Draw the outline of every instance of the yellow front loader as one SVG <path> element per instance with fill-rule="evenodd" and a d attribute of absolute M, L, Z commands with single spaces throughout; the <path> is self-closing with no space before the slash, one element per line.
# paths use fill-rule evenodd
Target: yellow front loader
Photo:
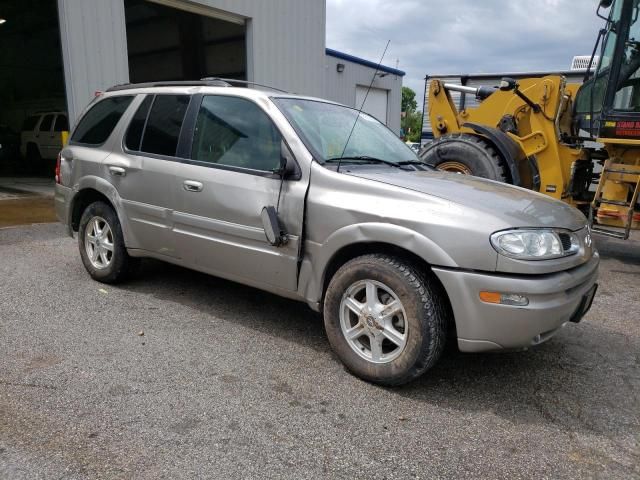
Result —
<path fill-rule="evenodd" d="M 441 170 L 475 175 L 532 189 L 564 201 L 582 210 L 591 219 L 593 231 L 619 238 L 628 238 L 631 230 L 640 228 L 640 206 L 638 202 L 640 181 L 640 0 L 601 0 L 597 14 L 604 8 L 610 8 L 605 27 L 599 34 L 594 53 L 603 37 L 600 59 L 596 72 L 581 85 L 567 84 L 563 76 L 550 76 L 518 80 L 503 78 L 499 86 L 473 88 L 432 80 L 428 94 L 429 115 L 435 140 L 420 152 L 420 157 L 427 163 Z M 458 110 L 450 96 L 452 91 L 475 96 L 480 102 L 477 107 Z"/>

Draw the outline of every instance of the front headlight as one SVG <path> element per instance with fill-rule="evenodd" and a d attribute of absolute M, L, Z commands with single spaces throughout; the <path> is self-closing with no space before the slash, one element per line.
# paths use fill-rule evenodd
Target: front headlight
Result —
<path fill-rule="evenodd" d="M 574 254 L 579 250 L 580 244 L 577 235 L 567 230 L 535 229 L 520 229 L 497 232 L 491 235 L 491 244 L 498 253 L 508 257 L 527 260 L 542 260 L 562 257 Z"/>

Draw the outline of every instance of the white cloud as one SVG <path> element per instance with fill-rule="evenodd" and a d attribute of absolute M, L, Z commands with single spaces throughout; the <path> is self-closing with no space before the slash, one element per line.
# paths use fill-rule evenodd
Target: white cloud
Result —
<path fill-rule="evenodd" d="M 530 1 L 492 0 L 327 0 L 327 46 L 377 62 L 387 41 L 392 40 L 383 64 L 402 69 L 408 73 L 403 82 L 422 96 L 425 74 L 494 72 L 568 69 L 573 56 L 590 54 L 602 21 L 594 15 L 598 0 L 536 0 Z"/>

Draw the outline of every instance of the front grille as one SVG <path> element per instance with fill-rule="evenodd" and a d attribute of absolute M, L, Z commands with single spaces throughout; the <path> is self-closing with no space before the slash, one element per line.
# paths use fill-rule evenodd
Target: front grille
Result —
<path fill-rule="evenodd" d="M 571 237 L 569 234 L 565 233 L 559 233 L 559 237 L 562 244 L 563 250 L 563 251 L 567 251 L 571 250 L 572 244 Z"/>

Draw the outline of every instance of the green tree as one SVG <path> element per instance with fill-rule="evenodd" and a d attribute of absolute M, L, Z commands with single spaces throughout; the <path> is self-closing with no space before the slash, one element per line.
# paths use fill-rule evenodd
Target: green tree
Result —
<path fill-rule="evenodd" d="M 401 112 L 414 112 L 417 108 L 417 103 L 415 99 L 416 94 L 410 87 L 402 86 L 402 95 Z"/>
<path fill-rule="evenodd" d="M 402 86 L 402 97 L 401 110 L 402 108 L 401 126 L 404 138 L 408 141 L 416 142 L 420 141 L 422 120 L 422 112 L 417 109 L 416 93 L 410 87 Z"/>

